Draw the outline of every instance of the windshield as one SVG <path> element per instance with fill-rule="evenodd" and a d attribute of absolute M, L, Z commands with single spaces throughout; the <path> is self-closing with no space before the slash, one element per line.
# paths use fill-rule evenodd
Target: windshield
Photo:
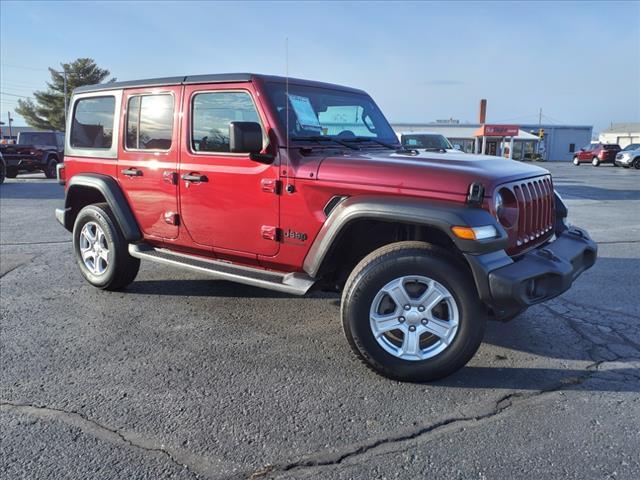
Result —
<path fill-rule="evenodd" d="M 311 139 L 321 137 L 345 139 L 367 139 L 383 141 L 394 144 L 398 143 L 394 132 L 380 110 L 368 95 L 348 91 L 290 84 L 288 90 L 288 107 L 286 101 L 287 95 L 285 83 L 268 83 L 267 88 L 271 101 L 279 115 L 282 126 L 286 129 L 287 121 L 287 107 L 289 111 L 289 137 L 295 140 Z"/>
<path fill-rule="evenodd" d="M 608 145 L 603 145 L 603 148 L 606 150 L 620 150 L 620 149 L 619 145 L 615 144 L 606 144 Z"/>
<path fill-rule="evenodd" d="M 453 149 L 451 144 L 445 136 L 438 134 L 402 134 L 402 145 L 410 148 L 439 149 L 437 150 L 445 149 Z"/>
<path fill-rule="evenodd" d="M 20 132 L 18 144 L 45 145 L 55 145 L 56 143 L 54 138 L 54 134 L 47 132 Z"/>
<path fill-rule="evenodd" d="M 630 144 L 623 149 L 623 151 L 630 151 L 640 149 L 640 143 L 633 143 L 635 144 Z"/>

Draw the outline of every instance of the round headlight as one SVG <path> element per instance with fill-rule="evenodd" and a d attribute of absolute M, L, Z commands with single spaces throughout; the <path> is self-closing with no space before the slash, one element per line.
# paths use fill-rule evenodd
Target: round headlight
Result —
<path fill-rule="evenodd" d="M 495 203 L 494 207 L 496 214 L 497 218 L 500 219 L 500 218 L 504 212 L 504 200 L 500 192 L 497 192 L 495 196 Z"/>
<path fill-rule="evenodd" d="M 511 228 L 512 226 L 517 224 L 518 216 L 518 206 L 516 198 L 511 190 L 507 188 L 503 188 L 494 194 L 494 208 L 496 217 L 500 223 L 502 225 L 506 228 Z"/>

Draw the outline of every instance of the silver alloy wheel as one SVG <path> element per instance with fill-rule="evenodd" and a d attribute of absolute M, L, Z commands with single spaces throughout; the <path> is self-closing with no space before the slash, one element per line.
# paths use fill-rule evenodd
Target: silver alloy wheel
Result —
<path fill-rule="evenodd" d="M 109 261 L 109 250 L 107 240 L 103 230 L 96 222 L 91 221 L 84 225 L 80 233 L 80 252 L 85 266 L 93 275 L 103 275 L 107 268 Z"/>
<path fill-rule="evenodd" d="M 577 165 L 575 166 L 579 165 L 579 159 L 576 157 L 574 157 L 573 161 L 574 165 Z"/>
<path fill-rule="evenodd" d="M 599 162 L 600 163 L 598 158 L 597 157 L 593 157 L 592 161 L 592 165 L 595 166 L 599 166 Z"/>
<path fill-rule="evenodd" d="M 375 339 L 382 348 L 392 355 L 403 360 L 418 361 L 431 358 L 443 352 L 451 343 L 457 334 L 459 321 L 459 312 L 457 304 L 451 292 L 442 284 L 428 277 L 422 276 L 404 276 L 391 281 L 378 292 L 373 301 L 370 310 L 370 326 Z"/>

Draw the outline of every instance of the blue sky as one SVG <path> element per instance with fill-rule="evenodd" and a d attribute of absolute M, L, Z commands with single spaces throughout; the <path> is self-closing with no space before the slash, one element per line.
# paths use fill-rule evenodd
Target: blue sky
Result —
<path fill-rule="evenodd" d="M 236 3 L 180 2 L 1 2 L 0 11 L 1 108 L 3 121 L 19 95 L 29 96 L 49 78 L 45 68 L 80 57 L 91 57 L 120 80 L 188 74 L 246 71 L 273 74 L 285 73 L 285 37 L 289 39 L 289 75 L 360 87 L 370 93 L 392 122 L 424 122 L 445 118 L 476 121 L 479 98 L 488 98 L 488 122 L 517 123 L 536 122 L 540 107 L 547 121 L 594 125 L 596 132 L 613 122 L 640 121 L 640 2 L 452 2 L 448 3 L 392 2 L 260 2 Z M 16 125 L 23 124 L 21 117 L 14 115 Z"/>

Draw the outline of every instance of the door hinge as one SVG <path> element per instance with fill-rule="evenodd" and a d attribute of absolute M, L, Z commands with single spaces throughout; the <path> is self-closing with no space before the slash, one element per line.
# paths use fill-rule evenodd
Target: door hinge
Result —
<path fill-rule="evenodd" d="M 164 171 L 162 177 L 163 177 L 163 181 L 172 185 L 177 185 L 178 181 L 178 176 L 177 172 L 171 171 Z"/>
<path fill-rule="evenodd" d="M 279 194 L 281 190 L 281 181 L 274 179 L 261 179 L 261 188 L 263 192 Z"/>
<path fill-rule="evenodd" d="M 172 225 L 179 225 L 179 214 L 174 212 L 169 211 L 164 213 L 164 219 L 167 224 Z"/>
<path fill-rule="evenodd" d="M 261 225 L 261 234 L 262 238 L 267 240 L 278 241 L 279 237 L 278 228 L 274 226 L 263 225 L 262 227 Z"/>

